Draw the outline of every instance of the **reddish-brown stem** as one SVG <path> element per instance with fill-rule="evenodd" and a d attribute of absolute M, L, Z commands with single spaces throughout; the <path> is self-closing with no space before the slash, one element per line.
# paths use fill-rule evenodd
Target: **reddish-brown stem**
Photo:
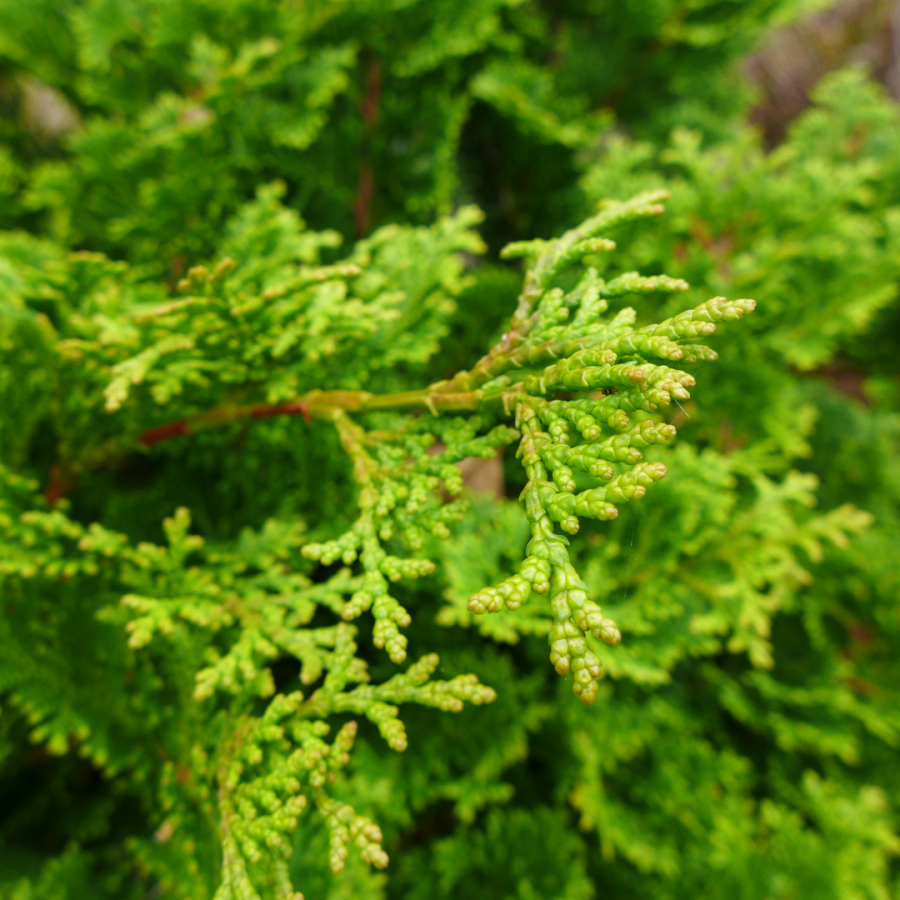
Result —
<path fill-rule="evenodd" d="M 364 162 L 360 170 L 357 195 L 354 207 L 354 220 L 357 237 L 363 237 L 367 234 L 369 227 L 370 212 L 372 200 L 374 196 L 374 177 L 371 165 Z"/>
<path fill-rule="evenodd" d="M 354 219 L 357 237 L 364 237 L 369 228 L 371 213 L 371 206 L 375 191 L 375 184 L 373 168 L 371 162 L 371 141 L 376 128 L 380 108 L 381 78 L 380 60 L 373 54 L 368 60 L 365 73 L 365 89 L 360 108 L 364 123 L 365 134 L 362 150 L 363 159 L 360 170 L 357 195 L 354 205 Z"/>
<path fill-rule="evenodd" d="M 225 406 L 149 429 L 140 434 L 137 442 L 146 449 L 180 437 L 189 436 L 201 431 L 247 420 L 300 415 L 309 424 L 316 418 L 334 422 L 345 413 L 368 413 L 380 411 L 426 411 L 434 415 L 447 411 L 466 411 L 473 412 L 491 407 L 504 408 L 508 414 L 520 387 L 486 393 L 480 390 L 454 390 L 453 383 L 441 382 L 419 390 L 383 395 L 351 390 L 312 391 L 293 401 L 277 404 L 262 404 L 247 406 Z M 71 486 L 72 471 L 54 465 L 46 491 L 48 502 L 54 504 Z M 121 444 L 115 444 L 94 455 L 91 461 L 81 460 L 77 471 L 98 467 L 122 454 L 128 447 Z"/>
<path fill-rule="evenodd" d="M 375 129 L 380 109 L 381 77 L 380 61 L 377 56 L 372 55 L 367 63 L 365 80 L 366 88 L 361 105 L 361 109 L 367 132 L 371 133 Z"/>
<path fill-rule="evenodd" d="M 361 413 L 383 411 L 426 410 L 436 415 L 441 411 L 475 411 L 492 402 L 501 403 L 503 395 L 499 393 L 487 397 L 480 391 L 456 392 L 448 391 L 445 385 L 434 385 L 425 389 L 386 395 L 377 395 L 362 391 L 313 391 L 303 395 L 302 399 L 275 405 L 226 406 L 150 429 L 142 433 L 138 439 L 140 444 L 147 447 L 209 429 L 248 419 L 262 419 L 288 415 L 301 415 L 308 424 L 314 419 L 334 421 L 342 413 Z"/>
<path fill-rule="evenodd" d="M 148 447 L 177 437 L 189 435 L 191 432 L 187 420 L 182 419 L 165 425 L 145 431 L 139 438 L 140 443 Z"/>
<path fill-rule="evenodd" d="M 297 402 L 268 406 L 259 406 L 254 408 L 252 412 L 252 418 L 266 418 L 283 415 L 302 415 L 307 424 L 312 422 L 307 403 Z"/>
<path fill-rule="evenodd" d="M 45 497 L 49 505 L 53 506 L 64 496 L 71 486 L 68 480 L 63 473 L 62 467 L 55 463 L 51 468 L 49 481 L 45 491 Z"/>
<path fill-rule="evenodd" d="M 302 415 L 307 423 L 311 422 L 308 404 L 301 401 L 271 405 L 260 405 L 249 407 L 226 407 L 208 412 L 188 419 L 181 419 L 143 432 L 138 441 L 144 446 L 148 447 L 180 437 L 187 436 L 210 427 L 249 418 L 261 419 L 287 415 Z"/>

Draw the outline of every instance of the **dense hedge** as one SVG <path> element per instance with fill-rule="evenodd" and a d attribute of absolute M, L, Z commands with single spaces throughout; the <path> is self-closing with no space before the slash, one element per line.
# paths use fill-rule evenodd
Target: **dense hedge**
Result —
<path fill-rule="evenodd" d="M 897 665 L 900 523 L 900 321 L 900 110 L 859 70 L 832 74 L 772 153 L 744 123 L 750 96 L 734 64 L 766 30 L 816 5 L 807 2 L 415 0 L 273 3 L 0 1 L 0 794 L 0 898 L 366 898 L 697 898 L 885 900 L 897 891 Z M 486 457 L 504 451 L 505 495 L 458 499 L 460 458 Z"/>

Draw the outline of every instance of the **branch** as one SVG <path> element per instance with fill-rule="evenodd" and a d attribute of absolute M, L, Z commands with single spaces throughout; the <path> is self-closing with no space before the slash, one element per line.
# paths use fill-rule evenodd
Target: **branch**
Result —
<path fill-rule="evenodd" d="M 193 416 L 180 419 L 145 431 L 139 437 L 140 444 L 149 447 L 177 438 L 242 421 L 289 415 L 301 415 L 308 424 L 314 419 L 333 421 L 343 413 L 357 413 L 422 409 L 438 415 L 440 411 L 476 411 L 493 397 L 485 397 L 483 391 L 453 392 L 442 390 L 439 383 L 420 390 L 378 396 L 365 391 L 313 391 L 292 402 L 273 405 L 226 406 Z"/>
<path fill-rule="evenodd" d="M 185 418 L 155 428 L 149 429 L 141 434 L 139 441 L 142 445 L 149 447 L 178 437 L 187 436 L 198 431 L 227 424 L 244 419 L 258 419 L 286 415 L 302 415 L 308 424 L 312 421 L 306 404 L 301 401 L 275 405 L 261 405 L 246 407 L 223 407 L 193 417 Z"/>

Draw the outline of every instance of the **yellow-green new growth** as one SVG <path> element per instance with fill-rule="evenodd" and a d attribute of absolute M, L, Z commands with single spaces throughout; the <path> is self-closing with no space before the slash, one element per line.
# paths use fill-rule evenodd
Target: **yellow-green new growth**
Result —
<path fill-rule="evenodd" d="M 713 350 L 681 341 L 711 334 L 719 321 L 735 321 L 754 309 L 754 300 L 715 298 L 663 322 L 634 329 L 636 311 L 626 307 L 608 321 L 601 319 L 609 298 L 655 290 L 678 291 L 688 288 L 685 282 L 663 276 L 644 278 L 634 272 L 606 281 L 589 265 L 573 289 L 567 292 L 553 282 L 566 270 L 616 246 L 597 235 L 623 222 L 660 213 L 664 192 L 653 192 L 620 204 L 610 204 L 597 216 L 558 240 L 512 244 L 503 255 L 528 257 L 530 264 L 513 327 L 489 365 L 495 383 L 503 388 L 506 408 L 514 408 L 521 439 L 517 453 L 529 479 L 521 495 L 533 535 L 519 574 L 471 596 L 468 609 L 476 614 L 520 607 L 532 592 L 549 593 L 553 623 L 549 636 L 551 661 L 560 675 L 573 674 L 573 690 L 583 703 L 593 704 L 601 672 L 600 660 L 590 648 L 588 636 L 614 646 L 622 639 L 618 628 L 589 597 L 587 588 L 570 563 L 566 538 L 555 530 L 577 534 L 581 518 L 608 520 L 618 516 L 618 505 L 643 498 L 648 488 L 667 474 L 663 463 L 643 461 L 641 448 L 673 440 L 675 426 L 647 417 L 672 403 L 687 400 L 696 382 L 691 373 L 657 362 L 689 364 L 716 359 Z M 602 484 L 580 490 L 576 471 Z"/>
<path fill-rule="evenodd" d="M 71 479 L 131 452 L 156 453 L 161 442 L 276 416 L 299 416 L 295 427 L 333 428 L 356 490 L 356 507 L 343 534 L 308 536 L 301 522 L 272 520 L 224 550 L 191 534 L 187 509 L 164 522 L 167 545 L 137 544 L 99 526 L 85 528 L 11 481 L 3 491 L 25 497 L 0 572 L 22 580 L 109 576 L 111 601 L 101 616 L 128 632 L 128 651 L 148 669 L 157 656 L 177 656 L 197 703 L 195 744 L 165 771 L 173 811 L 204 817 L 222 842 L 219 900 L 295 899 L 288 868 L 292 834 L 306 810 L 315 810 L 329 828 L 331 867 L 341 868 L 351 845 L 374 867 L 387 864 L 378 827 L 328 791 L 347 759 L 357 726 L 346 722 L 329 743 L 329 717 L 348 714 L 368 718 L 391 748 L 402 752 L 409 742 L 399 708 L 408 702 L 448 711 L 492 701 L 497 694 L 471 674 L 433 682 L 439 658 L 416 647 L 418 661 L 375 684 L 357 643 L 364 634 L 397 666 L 407 662 L 409 614 L 401 583 L 430 576 L 436 566 L 423 555 L 466 511 L 459 461 L 490 456 L 515 441 L 528 480 L 521 495 L 531 533 L 518 574 L 473 594 L 467 606 L 474 613 L 516 610 L 534 593 L 548 595 L 550 660 L 584 704 L 595 702 L 601 671 L 597 642 L 618 644 L 621 631 L 593 599 L 570 558 L 568 544 L 584 519 L 613 520 L 622 504 L 640 499 L 667 471 L 661 462 L 643 460 L 643 449 L 672 441 L 676 429 L 659 415 L 673 401 L 687 400 L 696 380 L 684 367 L 716 355 L 695 341 L 753 309 L 753 301 L 716 298 L 663 322 L 635 328 L 636 312 L 626 307 L 605 318 L 610 300 L 651 291 L 683 291 L 684 281 L 630 272 L 606 279 L 591 264 L 616 246 L 603 233 L 662 211 L 659 191 L 605 206 L 594 218 L 556 240 L 521 243 L 506 254 L 528 258 L 524 288 L 504 338 L 469 370 L 416 390 L 381 395 L 361 388 L 375 368 L 397 359 L 396 311 L 415 324 L 419 299 L 459 286 L 462 261 L 408 284 L 405 300 L 392 290 L 422 247 L 474 248 L 470 212 L 450 221 L 440 233 L 382 231 L 341 266 L 279 265 L 270 271 L 242 262 L 190 273 L 184 299 L 134 303 L 105 288 L 60 351 L 65 374 L 91 401 L 75 423 L 60 468 Z M 175 814 L 159 826 L 170 854 L 194 854 Z M 303 693 L 282 686 L 275 663 L 290 663 Z M 70 732 L 60 728 L 49 746 L 64 748 Z M 190 770 L 199 787 L 182 785 L 177 772 Z M 92 758 L 102 759 L 107 749 L 91 738 Z M 344 362 L 365 357 L 366 365 L 349 372 Z M 400 357 L 414 359 L 417 345 L 413 338 Z M 100 265 L 99 284 L 115 276 Z"/>
<path fill-rule="evenodd" d="M 434 563 L 417 555 L 428 536 L 448 537 L 450 523 L 464 515 L 461 474 L 455 464 L 468 456 L 487 456 L 515 440 L 528 481 L 521 496 L 533 535 L 520 573 L 498 585 L 474 593 L 468 607 L 474 614 L 520 607 L 532 592 L 549 594 L 554 623 L 550 633 L 551 660 L 560 674 L 574 673 L 573 689 L 585 704 L 594 702 L 601 666 L 588 637 L 613 645 L 622 638 L 617 627 L 592 601 L 569 559 L 566 536 L 578 533 L 581 519 L 613 520 L 621 504 L 641 499 L 667 471 L 663 463 L 643 461 L 642 449 L 674 439 L 675 426 L 653 417 L 670 404 L 688 400 L 696 378 L 682 367 L 717 358 L 712 349 L 690 342 L 713 333 L 717 323 L 738 320 L 754 308 L 754 300 L 715 298 L 662 322 L 635 327 L 637 312 L 628 306 L 604 318 L 610 300 L 655 291 L 686 291 L 686 282 L 663 275 L 646 277 L 631 271 L 606 280 L 591 263 L 616 247 L 604 234 L 624 224 L 663 213 L 664 191 L 606 204 L 597 215 L 560 238 L 512 244 L 503 255 L 528 259 L 524 285 L 508 333 L 473 368 L 419 390 L 382 395 L 356 390 L 313 390 L 276 407 L 245 406 L 209 411 L 153 431 L 152 441 L 259 416 L 302 413 L 308 420 L 326 420 L 335 427 L 358 488 L 358 517 L 342 536 L 302 547 L 303 556 L 327 566 L 339 561 L 345 566 L 321 586 L 329 606 L 346 622 L 370 612 L 374 620 L 373 643 L 398 664 L 406 660 L 409 613 L 391 591 L 391 584 L 432 574 Z M 199 674 L 199 697 L 242 680 L 263 694 L 269 690 L 267 669 L 258 664 L 286 645 L 251 628 L 231 651 Z M 335 639 L 330 629 L 315 629 L 289 639 L 304 663 L 304 678 L 314 678 Z M 145 614 L 134 623 L 136 640 L 165 627 L 137 597 L 131 603 Z M 382 729 L 396 747 L 403 741 Z"/>

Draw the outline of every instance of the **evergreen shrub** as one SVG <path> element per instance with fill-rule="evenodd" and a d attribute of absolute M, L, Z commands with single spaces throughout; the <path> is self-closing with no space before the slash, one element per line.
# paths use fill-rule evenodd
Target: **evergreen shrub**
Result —
<path fill-rule="evenodd" d="M 738 118 L 749 98 L 732 64 L 768 28 L 817 5 L 769 0 L 316 2 L 0 0 L 0 897 L 12 900 L 476 897 L 557 900 L 647 898 L 885 900 L 897 892 L 897 670 L 900 504 L 897 282 L 900 275 L 900 111 L 857 70 L 829 76 L 782 146 L 769 153 Z M 505 497 L 466 492 L 461 461 L 502 457 Z"/>

